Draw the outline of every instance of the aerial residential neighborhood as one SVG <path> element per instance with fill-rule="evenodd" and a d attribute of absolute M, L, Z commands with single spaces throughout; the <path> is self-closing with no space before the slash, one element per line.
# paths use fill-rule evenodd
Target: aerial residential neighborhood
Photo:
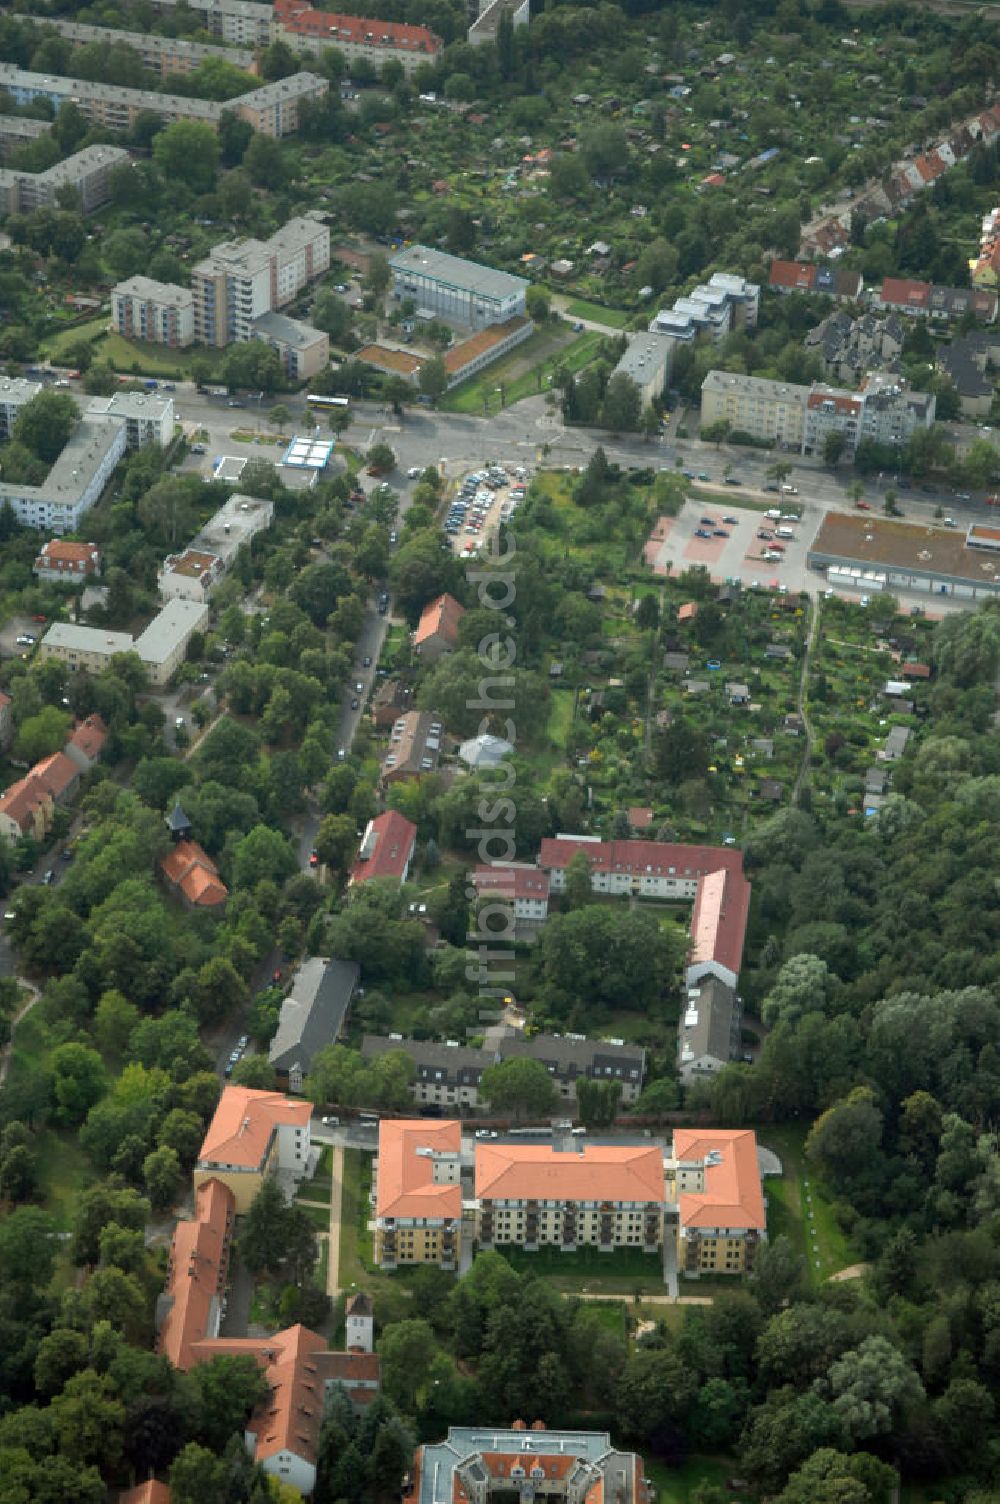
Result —
<path fill-rule="evenodd" d="M 323 10 L 308 0 L 118 0 L 109 8 L 19 0 L 0 19 L 0 1504 L 730 1504 L 991 1504 L 997 1471 L 998 724 L 1000 573 L 997 33 L 989 3 L 535 6 L 508 0 Z"/>

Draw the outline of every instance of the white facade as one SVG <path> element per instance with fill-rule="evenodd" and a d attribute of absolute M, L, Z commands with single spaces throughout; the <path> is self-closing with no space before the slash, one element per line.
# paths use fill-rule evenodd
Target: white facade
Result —
<path fill-rule="evenodd" d="M 262 1459 L 260 1465 L 266 1473 L 277 1478 L 282 1482 L 291 1484 L 304 1497 L 310 1496 L 315 1488 L 316 1478 L 316 1465 L 304 1456 L 286 1449 Z M 258 1439 L 255 1433 L 248 1430 L 245 1434 L 247 1449 L 252 1457 L 255 1453 Z"/>
<path fill-rule="evenodd" d="M 352 1314 L 349 1310 L 345 1318 L 345 1345 L 348 1350 L 358 1350 L 370 1353 L 374 1351 L 374 1317 L 370 1314 Z"/>
<path fill-rule="evenodd" d="M 135 649 L 141 660 L 151 683 L 159 688 L 167 683 L 182 663 L 192 635 L 207 623 L 210 611 L 205 603 L 179 598 L 169 600 L 135 641 Z"/>
<path fill-rule="evenodd" d="M 422 245 L 411 245 L 389 259 L 394 281 L 393 294 L 396 299 L 412 298 L 419 309 L 477 330 L 525 315 L 526 280 Z"/>
<path fill-rule="evenodd" d="M 112 317 L 116 330 L 124 337 L 179 348 L 187 346 L 195 337 L 194 312 L 194 296 L 191 290 L 172 283 L 164 283 L 142 276 L 134 276 L 116 285 L 112 290 Z"/>
<path fill-rule="evenodd" d="M 277 1168 L 279 1172 L 286 1172 L 297 1177 L 302 1177 L 307 1171 L 311 1145 L 311 1121 L 307 1119 L 304 1126 L 279 1123 L 277 1127 Z"/>

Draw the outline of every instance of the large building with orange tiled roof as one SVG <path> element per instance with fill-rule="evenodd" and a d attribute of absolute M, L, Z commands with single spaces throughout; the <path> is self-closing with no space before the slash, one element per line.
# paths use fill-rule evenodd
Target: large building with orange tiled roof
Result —
<path fill-rule="evenodd" d="M 382 1267 L 392 1269 L 401 1264 L 435 1263 L 446 1269 L 457 1268 L 462 1216 L 461 1161 L 461 1127 L 457 1121 L 436 1122 L 419 1119 L 381 1122 L 378 1154 L 374 1169 L 375 1199 L 374 1258 Z"/>
<path fill-rule="evenodd" d="M 417 1448 L 408 1488 L 403 1495 L 404 1504 L 488 1504 L 493 1495 L 530 1499 L 539 1494 L 571 1504 L 648 1504 L 650 1497 L 642 1456 L 614 1448 L 608 1433 L 548 1429 L 538 1420 L 529 1427 L 520 1419 L 508 1427 L 451 1427 L 445 1440 Z"/>
<path fill-rule="evenodd" d="M 236 1213 L 245 1214 L 266 1176 L 274 1172 L 293 1180 L 301 1179 L 308 1167 L 311 1143 L 310 1126 L 312 1103 L 293 1100 L 280 1093 L 226 1085 L 200 1149 L 194 1172 L 195 1189 L 215 1177 L 233 1193 Z"/>
<path fill-rule="evenodd" d="M 442 655 L 454 651 L 458 644 L 458 631 L 460 622 L 465 613 L 464 607 L 450 594 L 444 593 L 424 607 L 413 635 L 413 648 L 423 661 L 434 662 Z"/>
<path fill-rule="evenodd" d="M 707 1274 L 742 1274 L 752 1269 L 757 1246 L 766 1233 L 766 1211 L 755 1135 L 751 1130 L 679 1129 L 674 1131 L 672 1162 L 668 1165 L 668 1193 L 677 1210 L 677 1236 L 678 1268 L 688 1276 Z"/>
<path fill-rule="evenodd" d="M 662 1148 L 647 1141 L 640 1144 L 589 1144 L 577 1137 L 566 1150 L 549 1145 L 489 1141 L 477 1143 L 475 1158 L 475 1198 L 478 1206 L 477 1234 L 480 1247 L 511 1244 L 533 1251 L 545 1246 L 555 1246 L 566 1252 L 588 1245 L 610 1252 L 617 1248 L 632 1248 L 654 1253 L 663 1245 L 665 1182 Z"/>
<path fill-rule="evenodd" d="M 190 839 L 179 840 L 159 863 L 169 888 L 190 909 L 219 912 L 228 899 L 228 890 L 219 876 L 217 868 L 198 843 Z"/>
<path fill-rule="evenodd" d="M 167 1356 L 175 1367 L 185 1372 L 194 1365 L 193 1344 L 218 1335 L 227 1278 L 230 1248 L 235 1220 L 235 1201 L 231 1190 L 218 1179 L 211 1176 L 196 1187 L 195 1217 L 177 1222 L 168 1261 L 166 1285 L 157 1305 L 158 1329 L 157 1350 Z"/>

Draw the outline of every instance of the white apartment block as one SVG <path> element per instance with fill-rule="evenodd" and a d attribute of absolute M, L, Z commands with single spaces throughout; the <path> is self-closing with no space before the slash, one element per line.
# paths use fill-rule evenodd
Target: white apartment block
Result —
<path fill-rule="evenodd" d="M 120 393 L 110 398 L 93 398 L 41 485 L 0 482 L 0 502 L 9 502 L 19 523 L 60 535 L 78 530 L 82 517 L 100 497 L 126 451 L 154 441 L 164 448 L 172 438 L 174 415 L 172 400 L 141 394 Z M 21 379 L 0 380 L 0 441 L 10 437 L 19 409 L 44 389 L 41 384 Z"/>
<path fill-rule="evenodd" d="M 111 292 L 112 318 L 117 332 L 126 338 L 178 348 L 188 346 L 194 339 L 194 295 L 190 289 L 174 284 L 164 283 L 139 274 L 115 285 Z"/>
<path fill-rule="evenodd" d="M 73 102 L 90 123 L 115 131 L 129 130 L 143 114 L 153 114 L 168 124 L 181 120 L 199 122 L 217 131 L 223 112 L 232 112 L 258 132 L 280 138 L 298 130 L 299 107 L 306 101 L 322 101 L 329 92 L 329 80 L 311 72 L 300 72 L 223 102 L 91 82 L 66 76 L 44 75 L 0 62 L 0 87 L 19 107 L 44 99 L 57 111 L 65 102 Z"/>
<path fill-rule="evenodd" d="M 711 370 L 703 381 L 701 421 L 703 427 L 724 420 L 734 429 L 804 454 L 821 454 L 829 432 L 842 434 L 847 454 L 853 454 L 864 438 L 886 445 L 903 446 L 919 428 L 929 428 L 934 420 L 936 400 L 932 395 L 909 391 L 899 378 L 880 373 L 869 373 L 859 391 L 850 391 L 820 384 L 811 387 Z"/>
<path fill-rule="evenodd" d="M 195 337 L 204 344 L 219 347 L 254 337 L 254 321 L 292 301 L 302 288 L 330 269 L 330 230 L 323 222 L 301 215 L 293 219 L 266 241 L 248 239 L 219 243 L 211 254 L 192 269 Z"/>
<path fill-rule="evenodd" d="M 0 216 L 15 213 L 29 213 L 40 208 L 57 206 L 60 190 L 68 189 L 77 194 L 82 212 L 88 213 L 108 201 L 110 194 L 110 176 L 113 168 L 129 163 L 128 152 L 122 148 L 109 145 L 96 145 L 84 149 L 40 173 L 5 168 L 0 170 Z"/>
<path fill-rule="evenodd" d="M 205 30 L 230 44 L 253 48 L 268 46 L 277 34 L 272 7 L 268 4 L 256 3 L 252 0 L 187 0 L 189 7 L 203 17 Z M 149 0 L 155 9 L 171 11 L 179 0 Z"/>
<path fill-rule="evenodd" d="M 158 572 L 157 581 L 160 595 L 165 600 L 177 598 L 204 603 L 235 562 L 241 548 L 248 546 L 255 535 L 269 527 L 273 519 L 273 505 L 271 501 L 237 493 L 231 496 L 181 553 L 168 556 Z"/>
<path fill-rule="evenodd" d="M 86 24 L 49 15 L 35 15 L 19 12 L 17 18 L 19 23 L 26 23 L 53 30 L 76 47 L 94 44 L 126 45 L 139 55 L 144 65 L 164 78 L 191 73 L 208 59 L 220 59 L 251 74 L 258 73 L 256 54 L 251 48 L 224 47 L 161 35 Z"/>
<path fill-rule="evenodd" d="M 687 296 L 677 299 L 671 308 L 659 311 L 650 323 L 650 332 L 668 335 L 675 340 L 688 343 L 701 336 L 707 336 L 718 343 L 734 329 L 756 327 L 759 310 L 760 287 L 739 276 L 715 272 L 708 282 L 695 287 Z"/>
<path fill-rule="evenodd" d="M 613 374 L 628 376 L 638 388 L 644 406 L 657 402 L 662 397 L 671 367 L 674 341 L 662 332 L 649 332 L 632 336 Z"/>

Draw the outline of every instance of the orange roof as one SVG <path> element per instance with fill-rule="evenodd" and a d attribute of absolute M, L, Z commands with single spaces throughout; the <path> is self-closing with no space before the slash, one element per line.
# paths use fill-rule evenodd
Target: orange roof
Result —
<path fill-rule="evenodd" d="M 165 1484 L 154 1479 L 150 1479 L 119 1495 L 118 1504 L 170 1504 L 171 1496 L 169 1487 Z"/>
<path fill-rule="evenodd" d="M 35 782 L 29 774 L 8 787 L 0 797 L 0 812 L 16 823 L 23 832 L 29 823 L 34 812 L 51 798 L 49 791 L 40 784 Z"/>
<path fill-rule="evenodd" d="M 558 1151 L 547 1145 L 512 1145 L 477 1142 L 475 1158 L 475 1195 L 483 1199 L 662 1202 L 665 1198 L 662 1150 L 653 1145 L 609 1145 L 589 1144 L 567 1151 Z"/>
<path fill-rule="evenodd" d="M 94 761 L 99 757 L 108 735 L 108 729 L 99 714 L 94 713 L 78 724 L 69 741 L 83 753 L 89 760 Z"/>
<path fill-rule="evenodd" d="M 465 612 L 464 607 L 450 594 L 445 593 L 427 605 L 423 610 L 414 635 L 414 646 L 419 646 L 433 636 L 437 636 L 453 648 L 457 644 L 458 625 Z"/>
<path fill-rule="evenodd" d="M 811 290 L 815 281 L 817 268 L 814 263 L 780 260 L 771 261 L 769 273 L 769 283 L 770 287 L 804 291 Z"/>
<path fill-rule="evenodd" d="M 723 1227 L 765 1230 L 766 1220 L 755 1134 L 751 1130 L 695 1129 L 674 1129 L 673 1158 L 680 1163 L 700 1163 L 704 1165 L 704 1192 L 682 1191 L 678 1198 L 680 1221 L 686 1227 Z M 718 1162 L 707 1163 L 710 1155 Z"/>
<path fill-rule="evenodd" d="M 169 1308 L 160 1328 L 157 1347 L 181 1372 L 190 1369 L 196 1361 L 191 1345 L 206 1337 L 214 1299 L 221 1297 L 227 1273 L 229 1248 L 235 1213 L 235 1202 L 231 1191 L 220 1181 L 214 1178 L 203 1183 L 197 1190 L 195 1218 L 177 1222 L 171 1247 L 165 1295 Z"/>
<path fill-rule="evenodd" d="M 44 545 L 36 563 L 41 562 L 43 566 L 58 565 L 89 565 L 92 569 L 96 569 L 99 556 L 99 551 L 94 543 L 74 543 L 59 539 L 51 539 Z"/>
<path fill-rule="evenodd" d="M 177 843 L 160 862 L 161 869 L 170 884 L 179 889 L 188 902 L 201 907 L 210 907 L 225 902 L 229 892 L 219 877 L 217 868 L 197 842 L 186 839 Z"/>
<path fill-rule="evenodd" d="M 285 33 L 314 37 L 318 41 L 334 46 L 343 41 L 356 45 L 384 46 L 403 51 L 424 53 L 432 56 L 441 50 L 441 40 L 425 26 L 357 17 L 315 9 L 301 0 L 276 0 L 274 8 L 276 17 Z"/>
<path fill-rule="evenodd" d="M 264 1162 L 272 1136 L 279 1125 L 307 1127 L 313 1106 L 309 1101 L 295 1101 L 278 1092 L 260 1091 L 232 1085 L 226 1085 L 199 1152 L 199 1165 L 224 1165 L 257 1170 Z"/>
<path fill-rule="evenodd" d="M 379 1133 L 376 1211 L 377 1217 L 455 1219 L 461 1216 L 461 1188 L 458 1183 L 436 1184 L 433 1179 L 433 1158 L 420 1150 L 457 1155 L 461 1146 L 461 1128 L 457 1120 L 436 1121 L 417 1120 L 381 1121 Z"/>
<path fill-rule="evenodd" d="M 377 344 L 369 344 L 357 351 L 354 358 L 377 368 L 408 377 L 417 374 L 424 363 L 421 358 L 408 352 L 396 350 Z"/>
<path fill-rule="evenodd" d="M 681 605 L 678 609 L 677 618 L 679 622 L 687 622 L 696 618 L 698 610 L 698 605 L 694 602 L 688 602 Z"/>
<path fill-rule="evenodd" d="M 52 794 L 53 798 L 59 798 L 80 776 L 80 770 L 64 752 L 56 752 L 34 765 L 27 776 L 28 780 L 37 782 L 40 786 Z"/>
<path fill-rule="evenodd" d="M 635 830 L 641 830 L 650 828 L 653 821 L 654 812 L 651 807 L 633 806 L 627 809 L 627 817 L 631 828 Z"/>
<path fill-rule="evenodd" d="M 492 324 L 474 334 L 460 343 L 451 347 L 443 357 L 446 370 L 453 376 L 464 370 L 471 362 L 524 327 L 529 321 L 526 317 L 519 315 L 499 324 Z"/>

